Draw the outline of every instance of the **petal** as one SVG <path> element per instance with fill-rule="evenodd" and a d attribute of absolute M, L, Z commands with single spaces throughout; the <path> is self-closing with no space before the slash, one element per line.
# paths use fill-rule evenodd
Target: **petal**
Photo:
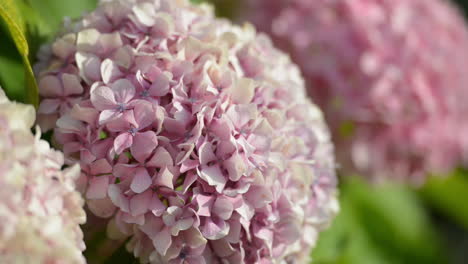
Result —
<path fill-rule="evenodd" d="M 204 142 L 200 147 L 198 151 L 199 155 L 200 163 L 201 165 L 205 165 L 210 162 L 213 161 L 217 160 L 217 158 L 214 153 L 213 150 L 212 144 L 209 142 Z"/>
<path fill-rule="evenodd" d="M 147 131 L 142 133 L 138 133 L 134 136 L 133 143 L 131 147 L 131 153 L 134 158 L 138 161 L 142 163 L 152 154 L 153 150 L 157 147 L 158 143 L 157 137 L 155 133 L 152 131 Z"/>
<path fill-rule="evenodd" d="M 90 29 L 85 29 L 81 31 L 77 34 L 76 46 L 77 46 L 78 51 L 93 52 L 95 51 L 97 42 L 98 42 L 100 35 L 99 31 L 93 28 L 88 28 Z"/>
<path fill-rule="evenodd" d="M 153 244 L 158 253 L 164 256 L 171 245 L 172 243 L 171 235 L 168 229 L 166 228 L 165 228 L 157 234 L 153 239 Z"/>
<path fill-rule="evenodd" d="M 83 93 L 83 88 L 81 84 L 81 80 L 78 76 L 71 74 L 64 73 L 62 76 L 62 80 L 64 89 L 64 95 L 66 96 L 75 95 L 79 95 Z"/>
<path fill-rule="evenodd" d="M 95 55 L 90 53 L 78 52 L 75 55 L 75 57 L 76 63 L 80 71 L 80 76 L 84 79 L 86 83 L 90 84 L 94 82 L 99 81 L 101 76 L 100 71 L 101 59 Z"/>
<path fill-rule="evenodd" d="M 89 107 L 82 107 L 81 105 L 77 104 L 75 105 L 74 105 L 70 112 L 70 115 L 74 118 L 78 120 L 83 121 L 89 124 L 94 124 L 98 116 L 99 112 L 98 110 L 91 106 Z"/>
<path fill-rule="evenodd" d="M 227 181 L 220 168 L 219 165 L 213 165 L 215 166 L 205 167 L 200 172 L 199 176 L 204 180 L 211 186 L 215 186 L 216 189 L 220 194 L 224 188 Z"/>
<path fill-rule="evenodd" d="M 164 74 L 160 73 L 153 82 L 149 89 L 149 92 L 151 96 L 165 96 L 169 91 L 169 85 L 170 81 L 168 77 Z"/>
<path fill-rule="evenodd" d="M 108 110 L 103 110 L 99 115 L 99 121 L 98 119 L 99 125 L 102 125 L 115 120 L 122 116 L 122 113 L 119 112 L 112 109 L 110 110 L 106 109 Z M 128 130 L 126 128 L 128 127 L 125 122 L 125 124 L 121 124 L 123 125 L 124 129 L 119 129 L 118 128 L 118 132 L 119 132 L 123 130 Z"/>
<path fill-rule="evenodd" d="M 222 238 L 226 236 L 229 232 L 229 224 L 222 220 L 217 220 L 219 221 L 214 222 L 212 218 L 206 218 L 205 223 L 205 224 L 202 228 L 202 233 L 204 237 L 210 240 L 217 240 Z"/>
<path fill-rule="evenodd" d="M 194 221 L 195 220 L 191 217 L 189 218 L 181 219 L 176 222 L 171 231 L 172 235 L 177 236 L 179 232 L 179 231 L 183 231 L 188 229 L 193 225 Z"/>
<path fill-rule="evenodd" d="M 166 211 L 166 207 L 160 200 L 157 193 L 154 193 L 149 205 L 149 210 L 156 216 L 160 216 Z"/>
<path fill-rule="evenodd" d="M 216 242 L 210 244 L 213 248 L 213 250 L 216 254 L 217 256 L 222 257 L 222 258 L 227 257 L 234 253 L 235 251 L 234 249 L 226 239 L 222 239 L 215 241 Z"/>
<path fill-rule="evenodd" d="M 172 189 L 174 189 L 173 182 L 174 175 L 166 168 L 168 167 L 166 167 L 159 172 L 155 179 L 155 181 L 154 183 L 159 186 L 163 186 Z"/>
<path fill-rule="evenodd" d="M 149 208 L 150 203 L 153 196 L 153 192 L 150 190 L 148 190 L 142 193 L 138 194 L 137 194 L 131 198 L 130 203 L 130 211 L 133 216 L 135 216 L 143 214 L 147 212 Z"/>
<path fill-rule="evenodd" d="M 133 142 L 133 137 L 130 133 L 124 132 L 115 138 L 114 143 L 114 149 L 117 155 L 120 155 L 123 151 L 131 146 Z"/>
<path fill-rule="evenodd" d="M 115 50 L 119 48 L 123 45 L 122 39 L 119 32 L 115 31 L 116 32 L 110 33 L 101 34 L 100 40 L 99 40 L 101 47 L 105 52 L 109 52 Z"/>
<path fill-rule="evenodd" d="M 108 122 L 106 125 L 107 129 L 112 132 L 126 132 L 130 130 L 131 128 L 131 124 L 133 121 L 133 110 L 129 110 L 122 113 L 118 113 L 113 117 Z M 111 115 L 111 112 L 109 112 L 109 113 L 105 115 Z"/>
<path fill-rule="evenodd" d="M 93 162 L 90 166 L 90 171 L 92 175 L 108 174 L 112 173 L 112 168 L 107 159 L 103 158 Z"/>
<path fill-rule="evenodd" d="M 158 147 L 155 152 L 151 159 L 145 164 L 149 167 L 151 167 L 162 168 L 168 166 L 172 166 L 174 165 L 173 160 L 169 152 L 163 147 Z"/>
<path fill-rule="evenodd" d="M 151 185 L 152 184 L 152 180 L 150 176 L 145 168 L 137 168 L 135 172 L 135 175 L 130 186 L 131 190 L 135 192 L 136 193 L 141 193 L 148 189 Z"/>
<path fill-rule="evenodd" d="M 231 217 L 233 210 L 233 206 L 230 200 L 226 198 L 221 196 L 222 197 L 218 197 L 213 205 L 212 212 L 216 215 L 220 217 L 222 219 L 227 220 Z"/>
<path fill-rule="evenodd" d="M 118 207 L 123 211 L 125 212 L 129 212 L 129 201 L 122 193 L 122 191 L 118 185 L 114 184 L 110 184 L 108 188 L 108 195 L 114 205 Z"/>
<path fill-rule="evenodd" d="M 91 93 L 90 98 L 92 103 L 95 108 L 101 111 L 103 110 L 110 109 L 115 109 L 117 108 L 117 104 L 114 95 L 113 91 L 108 87 L 106 86 L 101 86 L 94 89 Z"/>
<path fill-rule="evenodd" d="M 135 95 L 135 88 L 134 86 L 129 80 L 125 79 L 120 79 L 116 81 L 111 85 L 111 86 L 113 93 L 114 91 L 116 101 L 120 103 L 126 103 L 130 101 Z"/>
<path fill-rule="evenodd" d="M 59 99 L 45 99 L 41 101 L 38 111 L 38 114 L 51 114 L 57 112 L 58 109 L 61 103 Z"/>
<path fill-rule="evenodd" d="M 145 26 L 146 26 L 150 27 L 154 25 L 156 21 L 156 15 L 155 8 L 154 4 L 144 2 L 139 4 L 138 4 L 133 7 L 132 10 L 139 22 Z"/>
<path fill-rule="evenodd" d="M 153 123 L 156 119 L 156 115 L 151 103 L 150 103 L 146 101 L 139 100 L 135 107 L 133 111 L 134 113 L 134 117 L 136 122 L 135 126 L 140 129 L 143 129 L 147 127 Z"/>
<path fill-rule="evenodd" d="M 190 247 L 193 248 L 197 248 L 202 246 L 206 244 L 208 242 L 207 241 L 203 236 L 200 231 L 196 228 L 191 228 L 187 230 L 183 232 L 183 233 L 185 240 Z"/>
<path fill-rule="evenodd" d="M 103 198 L 105 199 L 88 200 L 86 204 L 90 211 L 95 215 L 99 217 L 106 218 L 111 217 L 114 213 L 116 208 L 115 206 L 109 198 Z"/>
<path fill-rule="evenodd" d="M 241 177 L 247 170 L 246 161 L 242 159 L 240 155 L 236 152 L 231 156 L 231 157 L 223 162 L 224 167 L 228 172 L 230 181 L 238 181 Z"/>
<path fill-rule="evenodd" d="M 238 81 L 237 85 L 233 86 L 231 92 L 231 97 L 232 101 L 236 104 L 246 104 L 252 101 L 253 97 L 254 97 L 255 83 L 253 79 L 247 78 L 240 78 Z"/>
<path fill-rule="evenodd" d="M 113 167 L 113 171 L 112 172 L 115 177 L 124 179 L 132 175 L 134 175 L 135 169 L 138 165 L 134 164 L 126 164 L 118 163 Z"/>
<path fill-rule="evenodd" d="M 39 92 L 41 96 L 48 97 L 58 97 L 63 95 L 63 90 L 62 85 L 60 81 L 56 76 L 52 75 L 47 75 L 39 80 Z"/>
<path fill-rule="evenodd" d="M 198 204 L 198 209 L 197 213 L 199 216 L 203 216 L 210 217 L 211 215 L 211 208 L 213 204 L 215 197 L 211 196 L 207 196 L 199 194 L 199 195 L 196 196 L 197 206 Z"/>
<path fill-rule="evenodd" d="M 105 84 L 108 84 L 122 76 L 122 72 L 120 71 L 118 65 L 110 59 L 106 59 L 102 62 L 101 67 L 101 73 L 102 79 Z"/>
<path fill-rule="evenodd" d="M 107 176 L 101 176 L 99 177 L 94 177 L 89 181 L 89 185 L 88 189 L 86 193 L 86 198 L 89 199 L 102 199 L 106 197 L 107 195 L 108 188 L 109 184 L 109 177 Z"/>

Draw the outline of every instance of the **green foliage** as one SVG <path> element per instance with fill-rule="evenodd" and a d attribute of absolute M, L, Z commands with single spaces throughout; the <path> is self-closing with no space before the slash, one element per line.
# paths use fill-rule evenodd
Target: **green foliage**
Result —
<path fill-rule="evenodd" d="M 22 60 L 24 68 L 24 85 L 20 87 L 4 87 L 7 93 L 15 94 L 15 96 L 22 95 L 25 101 L 36 106 L 38 105 L 38 89 L 29 59 L 30 51 L 26 36 L 26 25 L 21 15 L 16 1 L 12 0 L 2 0 L 0 3 L 0 16 L 11 36 Z M 15 62 L 6 60 L 4 67 L 8 67 L 8 63 L 13 63 Z"/>
<path fill-rule="evenodd" d="M 468 230 L 468 207 L 463 203 L 468 200 L 468 171 L 459 169 L 450 175 L 444 176 L 431 176 L 423 188 L 419 192 L 425 200 L 434 208 L 455 221 L 461 226 Z"/>
<path fill-rule="evenodd" d="M 448 259 L 444 255 L 442 247 L 422 203 L 416 194 L 406 186 L 394 184 L 386 184 L 375 186 L 368 185 L 361 179 L 355 177 L 343 179 L 341 187 L 341 212 L 330 229 L 322 233 L 318 246 L 312 255 L 316 263 L 331 264 L 342 264 L 365 263 L 374 264 L 399 263 L 403 264 L 410 263 L 429 263 L 439 264 L 448 263 Z"/>
<path fill-rule="evenodd" d="M 0 84 L 10 98 L 22 102 L 38 105 L 38 93 L 37 86 L 31 65 L 35 62 L 37 52 L 39 49 L 40 45 L 53 38 L 63 22 L 64 17 L 76 18 L 86 11 L 91 10 L 96 6 L 96 0 L 65 1 L 61 0 L 0 0 L 0 17 L 4 25 L 0 29 L 0 38 L 2 45 L 0 45 Z"/>

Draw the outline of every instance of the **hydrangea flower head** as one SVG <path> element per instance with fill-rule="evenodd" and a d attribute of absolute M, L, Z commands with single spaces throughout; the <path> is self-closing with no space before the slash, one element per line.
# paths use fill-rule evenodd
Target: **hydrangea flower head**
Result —
<path fill-rule="evenodd" d="M 84 203 L 79 193 L 74 190 L 74 181 L 79 177 L 79 166 L 60 171 L 63 164 L 63 155 L 50 149 L 48 143 L 39 139 L 39 135 L 34 136 L 30 130 L 34 122 L 35 114 L 33 107 L 9 102 L 4 93 L 0 89 L 0 184 L 2 188 L 0 195 L 0 263 L 10 264 L 23 263 L 36 263 L 40 264 L 57 263 L 66 263 L 75 264 L 86 263 L 82 254 L 84 248 L 83 237 L 79 224 L 83 224 L 85 220 L 85 213 L 82 207 Z"/>
<path fill-rule="evenodd" d="M 461 15 L 447 1 L 439 0 L 329 0 L 319 1 L 297 0 L 250 0 L 247 18 L 263 31 L 268 32 L 281 47 L 291 53 L 294 61 L 298 63 L 308 82 L 309 92 L 323 107 L 340 149 L 349 150 L 338 160 L 346 169 L 354 168 L 376 178 L 398 178 L 420 183 L 428 173 L 445 173 L 466 161 L 467 142 L 466 137 L 468 105 L 464 101 L 468 94 L 466 70 L 468 66 L 468 31 Z M 343 131 L 352 130 L 352 136 L 343 136 Z"/>
<path fill-rule="evenodd" d="M 58 116 L 55 131 L 56 141 L 62 145 L 68 161 L 81 163 L 82 176 L 78 182 L 91 211 L 98 216 L 111 218 L 109 223 L 110 237 L 130 237 L 127 248 L 144 263 L 288 263 L 297 259 L 315 243 L 318 232 L 326 226 L 337 211 L 333 148 L 320 110 L 306 98 L 304 84 L 298 70 L 285 55 L 274 48 L 267 37 L 257 34 L 251 26 L 237 27 L 226 21 L 215 19 L 209 5 L 194 6 L 186 1 L 160 0 L 102 1 L 98 8 L 71 26 L 69 32 L 58 38 L 50 47 L 52 55 L 42 62 L 43 68 L 40 78 L 41 90 L 54 89 L 43 96 L 41 107 L 45 114 Z M 63 97 L 54 95 L 68 86 L 63 76 L 73 80 L 74 92 Z M 77 99 L 74 106 L 48 107 L 59 98 L 62 103 Z"/>

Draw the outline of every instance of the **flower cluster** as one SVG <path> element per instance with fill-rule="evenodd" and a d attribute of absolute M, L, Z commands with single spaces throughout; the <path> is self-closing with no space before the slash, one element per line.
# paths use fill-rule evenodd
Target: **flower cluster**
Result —
<path fill-rule="evenodd" d="M 467 142 L 466 138 L 468 105 L 464 101 L 468 94 L 468 76 L 465 71 L 468 67 L 468 32 L 462 17 L 446 0 L 331 0 L 318 1 L 300 0 L 251 0 L 247 17 L 261 30 L 270 33 L 281 48 L 291 53 L 294 61 L 298 63 L 308 82 L 309 92 L 323 108 L 334 133 L 338 147 L 346 154 L 338 159 L 347 169 L 356 168 L 361 172 L 377 177 L 399 178 L 419 183 L 428 172 L 444 173 L 466 161 Z"/>
<path fill-rule="evenodd" d="M 56 117 L 55 140 L 63 149 L 68 163 L 80 162 L 82 174 L 78 183 L 87 200 L 88 207 L 96 215 L 110 218 L 108 230 L 111 237 L 130 237 L 127 248 L 144 263 L 290 263 L 304 256 L 315 242 L 319 231 L 330 222 L 337 210 L 333 147 L 320 110 L 306 98 L 304 84 L 298 70 L 285 55 L 274 48 L 267 37 L 258 34 L 248 25 L 241 27 L 214 18 L 211 8 L 205 5 L 195 6 L 183 0 L 117 0 L 101 2 L 97 9 L 75 23 L 49 47 L 51 56 L 42 58 L 39 80 L 41 99 L 40 112 L 46 121 Z"/>
<path fill-rule="evenodd" d="M 2 188 L 0 195 L 0 263 L 10 264 L 23 263 L 66 263 L 75 264 L 86 263 L 82 254 L 84 248 L 83 237 L 79 224 L 84 223 L 86 215 L 82 207 L 84 203 L 79 193 L 74 190 L 74 182 L 79 176 L 79 166 L 62 171 L 63 157 L 61 153 L 51 150 L 46 142 L 39 139 L 40 134 L 35 136 L 29 131 L 34 122 L 35 113 L 33 107 L 9 102 L 2 90 L 0 90 L 0 184 Z"/>

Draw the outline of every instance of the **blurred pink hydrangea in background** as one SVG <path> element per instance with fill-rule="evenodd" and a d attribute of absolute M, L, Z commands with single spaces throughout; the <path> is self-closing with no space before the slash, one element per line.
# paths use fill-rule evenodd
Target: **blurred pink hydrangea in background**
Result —
<path fill-rule="evenodd" d="M 322 106 L 336 139 L 338 160 L 346 172 L 354 169 L 375 179 L 390 178 L 420 183 L 428 173 L 447 173 L 466 161 L 467 140 L 468 82 L 468 33 L 462 16 L 448 1 L 434 0 L 248 0 L 244 19 L 251 20 L 260 30 L 269 33 L 281 48 L 291 53 L 292 58 L 300 67 L 308 83 L 309 94 Z"/>
<path fill-rule="evenodd" d="M 338 210 L 334 158 L 330 136 L 319 109 L 307 99 L 303 78 L 288 57 L 274 48 L 267 37 L 257 34 L 251 26 L 237 27 L 226 21 L 215 19 L 211 7 L 204 5 L 196 6 L 182 0 L 117 0 L 101 2 L 97 9 L 67 27 L 67 31 L 42 51 L 38 77 L 42 102 L 39 109 L 42 127 L 53 127 L 56 119 L 55 140 L 63 148 L 68 164 L 80 162 L 82 174 L 78 183 L 87 200 L 88 207 L 96 215 L 110 218 L 108 229 L 111 238 L 131 237 L 126 247 L 145 263 L 304 263 L 321 230 L 327 226 Z"/>
<path fill-rule="evenodd" d="M 34 136 L 30 129 L 34 122 L 35 114 L 33 107 L 8 101 L 0 88 L 0 185 L 2 189 L 0 193 L 0 254 L 0 263 L 7 264 L 30 263 L 46 264 L 53 263 L 66 263 L 75 264 L 86 263 L 82 253 L 85 247 L 81 230 L 79 225 L 85 222 L 86 216 L 83 208 L 84 202 L 80 195 L 74 188 L 74 182 L 79 176 L 79 165 L 62 171 L 63 155 L 59 152 L 50 149 L 48 143 L 39 139 L 40 134 Z"/>

